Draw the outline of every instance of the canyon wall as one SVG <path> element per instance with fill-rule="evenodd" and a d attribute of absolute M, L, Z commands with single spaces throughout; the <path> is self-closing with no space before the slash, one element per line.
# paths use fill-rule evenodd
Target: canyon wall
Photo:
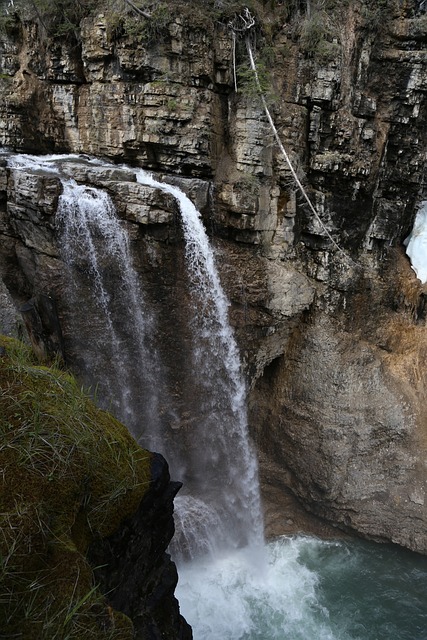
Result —
<path fill-rule="evenodd" d="M 239 72 L 236 92 L 233 77 L 233 42 L 228 20 L 208 20 L 201 11 L 175 13 L 159 38 L 111 28 L 107 13 L 84 19 L 79 43 L 45 37 L 35 22 L 17 22 L 1 46 L 0 140 L 3 146 L 18 152 L 90 154 L 116 163 L 143 167 L 186 190 L 197 202 L 216 250 L 222 280 L 231 302 L 230 315 L 241 350 L 248 383 L 251 432 L 258 448 L 267 530 L 271 534 L 307 528 L 326 532 L 327 524 L 383 541 L 393 541 L 423 553 L 427 552 L 426 395 L 424 368 L 427 339 L 425 324 L 425 288 L 416 278 L 401 244 L 411 228 L 417 208 L 426 195 L 427 101 L 427 21 L 422 2 L 397 2 L 379 25 L 370 24 L 360 1 L 345 4 L 333 14 L 334 30 L 309 49 L 301 25 L 309 29 L 311 17 L 302 11 L 285 15 L 282 3 L 258 16 L 257 62 L 268 67 L 271 111 L 283 142 L 317 209 L 317 217 L 303 204 L 286 163 L 275 144 L 262 105 L 245 73 Z M 2 276 L 9 293 L 20 307 L 41 353 L 58 350 L 79 373 L 79 354 L 71 351 L 72 338 L 64 310 L 61 269 L 54 216 L 61 187 L 58 178 L 9 170 L 3 157 L 0 230 Z M 187 302 L 183 245 L 176 204 L 154 190 L 140 187 L 120 166 L 97 174 L 76 165 L 70 171 L 77 180 L 106 188 L 130 231 L 136 266 L 158 316 L 164 343 L 169 349 L 168 380 L 178 399 L 172 437 L 188 437 L 194 427 L 187 411 L 193 392 L 185 358 Z M 243 41 L 235 48 L 240 71 L 248 60 Z M 81 326 L 82 345 L 89 338 Z"/>

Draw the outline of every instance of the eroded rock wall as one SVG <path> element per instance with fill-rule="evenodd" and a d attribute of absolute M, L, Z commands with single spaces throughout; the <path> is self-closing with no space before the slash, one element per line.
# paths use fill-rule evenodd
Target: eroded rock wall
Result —
<path fill-rule="evenodd" d="M 423 362 L 426 343 L 424 287 L 415 278 L 401 246 L 426 191 L 426 124 L 427 22 L 420 2 L 396 3 L 379 30 L 370 28 L 362 14 L 362 3 L 351 2 L 334 16 L 340 27 L 328 59 L 308 56 L 295 26 L 306 14 L 269 17 L 274 55 L 271 80 L 277 98 L 271 108 L 279 133 L 315 204 L 321 221 L 302 204 L 285 162 L 275 146 L 259 100 L 243 87 L 234 92 L 231 35 L 226 24 L 195 25 L 186 14 L 173 18 L 162 41 L 148 42 L 125 33 L 112 34 L 105 14 L 83 21 L 81 48 L 42 39 L 34 24 L 22 24 L 3 45 L 0 129 L 2 144 L 22 151 L 87 153 L 152 169 L 170 181 L 187 178 L 180 184 L 195 194 L 218 255 L 222 279 L 232 303 L 230 314 L 242 353 L 250 389 L 251 429 L 259 449 L 268 531 L 281 532 L 300 526 L 298 507 L 283 497 L 292 495 L 311 512 L 333 524 L 382 540 L 389 540 L 426 552 L 426 425 Z M 176 377 L 184 360 L 178 344 L 185 341 L 185 283 L 182 241 L 176 207 L 145 191 L 142 206 L 140 186 L 123 176 L 92 176 L 76 176 L 109 190 L 122 217 L 128 219 L 142 274 L 162 319 L 165 344 L 170 346 Z M 9 182 L 8 205 L 2 200 L 2 270 L 7 287 L 18 302 L 47 295 L 61 307 L 61 288 L 52 222 L 59 187 L 46 179 L 27 196 L 12 171 L 3 172 Z M 189 428 L 183 395 L 174 430 Z M 238 63 L 244 62 L 244 48 L 238 47 Z M 62 326 L 66 349 L 68 329 Z"/>

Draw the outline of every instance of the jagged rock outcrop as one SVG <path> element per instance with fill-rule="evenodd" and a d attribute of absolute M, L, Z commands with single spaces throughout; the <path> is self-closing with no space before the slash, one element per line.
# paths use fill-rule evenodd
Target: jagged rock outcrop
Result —
<path fill-rule="evenodd" d="M 142 501 L 137 512 L 122 523 L 120 528 L 109 537 L 92 545 L 88 555 L 97 581 L 103 593 L 108 594 L 108 600 L 113 609 L 121 611 L 131 619 L 134 627 L 135 638 L 176 638 L 176 640 L 190 640 L 192 636 L 191 629 L 179 612 L 179 608 L 174 592 L 178 579 L 176 567 L 165 552 L 174 534 L 173 513 L 173 500 L 181 485 L 170 480 L 166 461 L 157 453 L 152 464 L 152 479 L 150 490 Z"/>
<path fill-rule="evenodd" d="M 294 164 L 306 174 L 304 179 L 323 224 L 300 203 L 285 162 L 275 147 L 261 104 L 241 79 L 238 94 L 233 87 L 232 42 L 226 20 L 212 25 L 183 13 L 172 18 L 166 34 L 155 41 L 109 29 L 107 14 L 85 19 L 81 29 L 81 48 L 41 37 L 35 24 L 20 24 L 4 43 L 1 61 L 4 100 L 0 105 L 0 133 L 2 144 L 22 151 L 87 153 L 148 168 L 193 190 L 218 253 L 222 278 L 232 302 L 230 313 L 242 352 L 250 387 L 251 428 L 260 451 L 264 496 L 268 513 L 274 512 L 274 531 L 284 530 L 298 507 L 287 504 L 288 512 L 281 517 L 277 496 L 292 493 L 304 507 L 329 522 L 380 540 L 391 540 L 426 553 L 427 547 L 425 386 L 422 365 L 426 345 L 425 288 L 417 281 L 402 247 L 418 206 L 426 196 L 426 123 L 427 25 L 422 3 L 391 3 L 380 27 L 370 24 L 366 2 L 356 2 L 333 9 L 337 32 L 309 50 L 303 36 L 311 25 L 304 11 L 289 16 L 283 7 L 264 15 L 274 56 L 270 82 L 278 97 L 271 110 Z M 70 169 L 75 178 L 106 188 L 130 228 L 138 269 L 157 312 L 169 353 L 170 386 L 175 389 L 186 367 L 180 345 L 185 342 L 185 273 L 176 205 L 171 198 L 140 185 L 121 167 L 100 176 L 83 165 Z M 9 194 L 1 196 L 2 278 L 17 302 L 55 300 L 65 355 L 69 337 L 61 308 L 61 267 L 55 240 L 54 207 L 61 187 L 49 176 L 18 177 L 4 169 Z M 191 401 L 191 388 L 181 395 L 181 410 L 174 428 L 187 428 L 185 404 Z M 245 61 L 245 48 L 237 46 L 238 65 Z M 59 345 L 58 331 L 49 330 L 52 344 Z M 332 235 L 343 252 L 331 244 L 328 234 Z"/>

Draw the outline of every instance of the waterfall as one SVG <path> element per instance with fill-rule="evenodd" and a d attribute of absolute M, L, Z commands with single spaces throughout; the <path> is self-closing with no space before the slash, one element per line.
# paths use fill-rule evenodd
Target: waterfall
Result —
<path fill-rule="evenodd" d="M 173 447 L 185 440 L 176 454 L 171 450 L 172 476 L 180 472 L 185 483 L 182 495 L 176 500 L 176 541 L 172 551 L 179 564 L 179 582 L 176 592 L 183 614 L 193 627 L 195 640 L 376 640 L 383 636 L 416 640 L 425 637 L 427 566 L 422 557 L 385 545 L 347 541 L 328 542 L 301 536 L 280 539 L 263 547 L 262 523 L 255 456 L 249 444 L 245 400 L 246 392 L 240 369 L 238 350 L 228 320 L 228 303 L 221 286 L 213 254 L 198 212 L 181 191 L 137 171 L 138 181 L 174 195 L 181 211 L 192 310 L 189 322 L 193 336 L 190 360 L 195 413 L 185 434 L 178 430 Z M 68 349 L 89 384 L 101 383 L 104 406 L 111 406 L 139 434 L 144 431 L 140 423 L 147 423 L 143 444 L 164 449 L 169 459 L 171 411 L 159 406 L 171 404 L 165 396 L 164 372 L 155 339 L 156 321 L 133 265 L 127 224 L 119 220 L 109 196 L 101 190 L 83 186 L 61 176 L 61 164 L 77 156 L 8 156 L 9 168 L 52 173 L 61 178 L 63 189 L 58 205 L 57 224 L 68 286 L 66 300 L 61 302 L 61 320 L 68 333 Z M 411 238 L 418 239 L 418 221 Z M 94 345 L 93 334 L 100 336 Z"/>
<path fill-rule="evenodd" d="M 262 546 L 263 530 L 256 456 L 250 444 L 248 432 L 245 383 L 242 376 L 238 349 L 228 318 L 229 303 L 222 288 L 213 252 L 199 213 L 189 198 L 177 187 L 157 181 L 141 169 L 137 173 L 137 182 L 158 188 L 174 196 L 180 208 L 193 312 L 192 324 L 193 334 L 192 364 L 194 379 L 198 381 L 199 405 L 198 419 L 191 435 L 192 452 L 187 466 L 188 490 L 176 499 L 176 533 L 173 551 L 175 558 L 194 557 L 208 550 L 214 554 L 223 548 L 237 548 L 245 545 Z"/>
<path fill-rule="evenodd" d="M 106 193 L 100 190 L 78 185 L 72 180 L 63 183 L 63 192 L 59 199 L 57 214 L 57 223 L 61 231 L 59 235 L 62 258 L 67 266 L 68 301 L 69 313 L 73 316 L 73 310 L 81 311 L 80 307 L 83 301 L 78 283 L 82 280 L 75 277 L 75 271 L 79 270 L 91 280 L 93 288 L 93 295 L 90 300 L 97 310 L 97 316 L 102 318 L 106 329 L 103 337 L 107 337 L 104 345 L 93 345 L 86 356 L 86 360 L 91 359 L 86 364 L 92 379 L 93 373 L 99 379 L 99 369 L 103 365 L 96 361 L 103 351 L 110 363 L 114 363 L 113 367 L 118 378 L 125 382 L 118 391 L 108 377 L 104 380 L 105 394 L 112 399 L 117 411 L 126 416 L 128 420 L 133 418 L 128 389 L 129 371 L 124 360 L 119 336 L 111 310 L 112 295 L 107 288 L 101 263 L 104 250 L 113 244 L 118 248 L 122 245 L 122 233 L 117 234 L 118 226 L 114 219 L 112 206 Z M 102 246 L 102 252 L 94 237 L 97 230 Z M 86 297 L 85 302 L 86 310 L 89 301 Z"/>
<path fill-rule="evenodd" d="M 142 420 L 149 421 L 152 429 L 151 444 L 155 441 L 158 421 L 158 387 L 155 372 L 160 369 L 152 344 L 153 320 L 144 303 L 144 296 L 132 263 L 128 235 L 117 215 L 111 199 L 105 191 L 77 184 L 72 180 L 63 180 L 63 192 L 59 199 L 57 217 L 61 255 L 67 267 L 68 299 L 68 321 L 73 335 L 74 349 L 84 349 L 84 376 L 89 384 L 96 381 L 101 391 L 101 402 L 129 427 L 136 437 L 140 434 Z M 83 322 L 98 325 L 98 343 L 89 340 L 83 348 L 79 336 Z M 148 389 L 150 393 L 142 393 L 141 389 Z M 85 307 L 82 318 L 82 303 Z"/>
<path fill-rule="evenodd" d="M 246 390 L 241 370 L 238 348 L 228 318 L 229 303 L 222 288 L 213 252 L 199 213 L 187 196 L 177 187 L 158 182 L 142 170 L 135 171 L 138 183 L 172 194 L 178 204 L 181 215 L 190 302 L 186 311 L 191 343 L 185 364 L 187 385 L 190 390 L 183 398 L 190 405 L 183 408 L 190 416 L 185 429 L 178 429 L 172 424 L 176 410 L 166 390 L 166 376 L 161 365 L 161 343 L 156 334 L 156 324 L 133 266 L 126 223 L 118 219 L 113 203 L 105 191 L 77 183 L 62 176 L 60 167 L 67 162 L 67 155 L 41 158 L 22 156 L 15 158 L 14 166 L 52 171 L 61 178 L 63 190 L 58 202 L 57 227 L 61 255 L 66 268 L 67 296 L 63 302 L 62 319 L 67 337 L 66 348 L 84 384 L 93 387 L 99 402 L 125 423 L 142 444 L 164 454 L 170 464 L 172 477 L 183 481 L 184 486 L 175 503 L 176 533 L 171 551 L 178 562 L 207 555 L 215 558 L 221 551 L 245 547 L 260 548 L 264 542 L 256 456 L 249 441 L 246 405 Z M 89 160 L 91 164 L 102 165 L 101 161 Z"/>
<path fill-rule="evenodd" d="M 406 249 L 406 253 L 411 261 L 411 265 L 421 283 L 424 284 L 427 282 L 427 202 L 425 199 L 421 204 L 417 212 L 411 232 L 404 242 Z"/>

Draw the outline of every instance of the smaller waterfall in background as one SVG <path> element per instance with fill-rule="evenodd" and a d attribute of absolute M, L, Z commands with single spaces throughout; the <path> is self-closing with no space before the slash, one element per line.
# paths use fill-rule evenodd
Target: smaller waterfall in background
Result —
<path fill-rule="evenodd" d="M 137 182 L 155 187 L 174 196 L 180 208 L 190 289 L 193 303 L 193 316 L 190 320 L 193 334 L 192 363 L 194 381 L 198 383 L 198 416 L 191 434 L 191 450 L 186 461 L 186 475 L 188 479 L 184 486 L 183 494 L 175 500 L 176 522 L 176 535 L 172 549 L 175 559 L 194 558 L 208 551 L 214 554 L 224 548 L 237 548 L 248 545 L 261 548 L 263 541 L 263 521 L 261 510 L 256 456 L 249 441 L 246 406 L 246 390 L 240 367 L 239 353 L 228 318 L 229 304 L 221 285 L 213 251 L 198 211 L 188 197 L 177 187 L 157 181 L 140 169 L 137 173 Z"/>
<path fill-rule="evenodd" d="M 423 285 L 427 280 L 427 201 L 425 200 L 421 203 L 415 218 L 412 231 L 404 242 L 407 254 L 410 259 L 412 268 Z"/>
<path fill-rule="evenodd" d="M 77 184 L 71 180 L 63 180 L 63 194 L 59 198 L 57 216 L 61 253 L 67 268 L 68 294 L 68 320 L 77 343 L 82 323 L 98 324 L 97 331 L 92 331 L 92 335 L 98 335 L 98 343 L 88 342 L 84 348 L 84 368 L 88 384 L 98 381 L 101 388 L 100 398 L 105 407 L 109 409 L 135 433 L 140 431 L 142 422 L 149 423 L 153 433 L 152 444 L 157 433 L 158 417 L 157 373 L 159 369 L 156 354 L 152 346 L 153 321 L 145 307 L 143 293 L 132 265 L 128 235 L 117 215 L 113 203 L 105 191 Z M 148 387 L 149 393 L 141 393 Z"/>

